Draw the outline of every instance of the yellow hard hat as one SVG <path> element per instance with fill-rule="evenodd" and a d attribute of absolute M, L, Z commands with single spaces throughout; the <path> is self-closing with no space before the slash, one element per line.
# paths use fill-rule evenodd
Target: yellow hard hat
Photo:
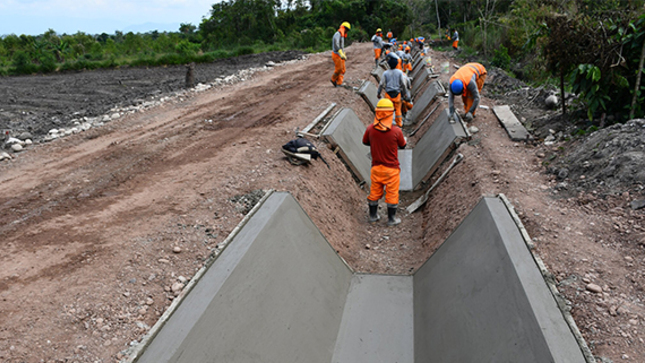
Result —
<path fill-rule="evenodd" d="M 349 22 L 344 22 L 340 25 L 342 26 L 349 30 L 351 29 L 351 26 Z"/>
<path fill-rule="evenodd" d="M 383 98 L 382 100 L 381 98 L 377 104 L 377 109 L 386 110 L 394 110 L 394 105 L 392 101 L 386 98 Z"/>
<path fill-rule="evenodd" d="M 382 31 L 381 27 L 380 29 L 379 27 L 376 31 L 376 33 L 381 33 Z"/>

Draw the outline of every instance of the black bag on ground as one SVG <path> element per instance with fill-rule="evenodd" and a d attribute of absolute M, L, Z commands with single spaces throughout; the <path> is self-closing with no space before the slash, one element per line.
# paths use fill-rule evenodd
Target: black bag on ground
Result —
<path fill-rule="evenodd" d="M 283 145 L 282 149 L 290 153 L 307 154 L 311 155 L 311 158 L 315 160 L 319 158 L 329 167 L 327 163 L 322 157 L 315 145 L 308 140 L 304 138 L 296 138 Z"/>

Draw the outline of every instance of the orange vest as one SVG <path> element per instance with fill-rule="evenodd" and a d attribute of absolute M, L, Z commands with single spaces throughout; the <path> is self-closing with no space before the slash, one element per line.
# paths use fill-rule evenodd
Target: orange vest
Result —
<path fill-rule="evenodd" d="M 454 80 L 458 79 L 462 81 L 464 87 L 464 91 L 463 96 L 467 98 L 468 94 L 467 87 L 472 79 L 473 74 L 476 74 L 476 78 L 477 78 L 488 73 L 482 64 L 476 63 L 467 63 L 467 64 L 458 69 L 449 80 L 450 85 Z"/>

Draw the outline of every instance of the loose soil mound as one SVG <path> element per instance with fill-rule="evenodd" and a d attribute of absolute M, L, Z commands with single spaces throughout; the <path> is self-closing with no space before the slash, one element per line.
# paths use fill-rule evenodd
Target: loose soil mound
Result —
<path fill-rule="evenodd" d="M 567 151 L 561 161 L 557 162 L 557 167 L 552 167 L 548 169 L 563 183 L 558 184 L 559 189 L 577 193 L 581 191 L 600 191 L 604 193 L 619 194 L 630 190 L 642 193 L 645 182 L 645 119 L 636 119 L 623 124 L 618 124 L 599 130 L 567 147 Z"/>

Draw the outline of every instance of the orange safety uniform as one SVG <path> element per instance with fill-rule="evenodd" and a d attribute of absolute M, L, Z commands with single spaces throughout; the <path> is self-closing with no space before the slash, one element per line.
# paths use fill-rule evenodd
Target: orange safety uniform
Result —
<path fill-rule="evenodd" d="M 344 75 L 346 71 L 345 60 L 341 58 L 339 54 L 332 50 L 332 58 L 335 67 L 334 72 L 331 78 L 332 82 L 338 85 L 343 85 Z M 347 33 L 345 27 L 341 26 L 338 31 L 338 32 L 342 38 L 347 38 Z"/>
<path fill-rule="evenodd" d="M 404 126 L 403 125 L 402 120 L 402 110 L 401 112 L 402 104 L 402 98 L 400 93 L 395 97 L 391 97 L 386 91 L 385 93 L 385 97 L 390 100 L 391 100 L 394 105 L 396 117 L 396 125 L 400 127 Z"/>
<path fill-rule="evenodd" d="M 378 60 L 379 60 L 382 52 L 382 49 L 380 48 L 375 48 L 374 51 L 375 55 L 375 59 Z"/>
<path fill-rule="evenodd" d="M 474 97 L 468 90 L 468 86 L 472 80 L 474 74 L 476 77 L 476 83 L 477 89 L 480 94 L 487 76 L 487 72 L 485 68 L 482 64 L 473 62 L 475 63 L 468 63 L 457 70 L 449 80 L 450 85 L 454 80 L 458 79 L 462 81 L 464 89 L 463 88 L 462 99 L 464 106 L 465 112 L 469 112 L 469 111 L 473 105 Z M 472 111 L 474 117 L 476 109 Z"/>
<path fill-rule="evenodd" d="M 402 114 L 406 114 L 412 109 L 413 105 L 411 102 L 408 102 L 402 99 L 401 102 L 401 110 Z"/>
<path fill-rule="evenodd" d="M 363 137 L 363 144 L 370 146 L 372 160 L 370 193 L 368 197 L 368 201 L 376 202 L 382 198 L 385 190 L 385 202 L 390 206 L 398 206 L 399 198 L 400 174 L 400 167 L 398 159 L 398 149 L 406 147 L 406 142 L 401 129 L 397 127 L 392 127 L 393 117 L 393 110 L 390 109 L 384 110 L 377 108 L 374 123 L 367 128 Z"/>

